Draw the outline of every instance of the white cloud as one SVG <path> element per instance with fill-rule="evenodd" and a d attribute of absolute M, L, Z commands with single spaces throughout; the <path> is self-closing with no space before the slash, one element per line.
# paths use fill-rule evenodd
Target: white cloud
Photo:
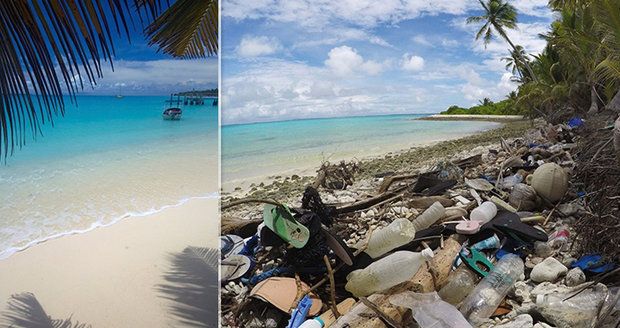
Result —
<path fill-rule="evenodd" d="M 222 3 L 222 15 L 238 20 L 263 18 L 273 21 L 289 23 L 293 22 L 302 26 L 320 28 L 330 22 L 338 22 L 352 24 L 359 26 L 372 27 L 382 23 L 396 24 L 401 21 L 427 15 L 449 14 L 456 15 L 462 15 L 471 10 L 480 10 L 480 5 L 477 1 L 465 0 L 386 0 L 382 1 L 368 0 L 343 0 L 339 1 L 323 0 L 259 0 L 250 2 L 242 0 L 227 0 Z M 522 14 L 540 17 L 551 17 L 551 12 L 547 7 L 547 0 L 520 0 L 511 2 L 517 9 Z"/>
<path fill-rule="evenodd" d="M 118 87 L 123 85 L 123 94 L 129 94 L 161 95 L 173 92 L 185 91 L 190 88 L 200 89 L 217 87 L 218 75 L 217 59 L 206 59 L 184 60 L 164 59 L 166 60 L 138 61 L 118 60 L 114 62 L 114 71 L 107 65 L 102 66 L 103 76 L 93 88 L 85 85 L 83 93 L 112 94 L 118 92 Z"/>
<path fill-rule="evenodd" d="M 423 35 L 415 35 L 412 39 L 413 42 L 424 46 L 432 47 L 434 45 Z"/>
<path fill-rule="evenodd" d="M 419 71 L 423 69 L 424 67 L 425 62 L 423 58 L 419 56 L 414 55 L 404 54 L 401 62 L 401 66 L 404 70 L 409 71 Z"/>
<path fill-rule="evenodd" d="M 346 46 L 341 46 L 331 49 L 328 54 L 328 57 L 325 61 L 325 65 L 336 74 L 340 76 L 349 76 L 359 72 L 364 72 L 371 75 L 376 75 L 383 71 L 384 65 L 378 62 L 370 60 L 366 60 L 353 48 Z"/>
<path fill-rule="evenodd" d="M 434 110 L 442 110 L 449 105 L 442 103 L 445 99 L 436 98 L 437 93 L 419 87 L 377 79 L 371 79 L 363 75 L 352 75 L 345 79 L 333 79 L 334 72 L 327 66 L 312 66 L 299 62 L 280 60 L 266 60 L 259 62 L 251 63 L 251 67 L 238 74 L 232 75 L 223 80 L 222 91 L 223 120 L 224 124 L 304 118 L 415 112 L 428 112 Z"/>
<path fill-rule="evenodd" d="M 278 39 L 272 37 L 262 36 L 250 36 L 246 35 L 241 39 L 240 43 L 236 49 L 236 53 L 241 57 L 256 57 L 270 55 L 275 53 L 281 49 L 281 45 Z"/>
<path fill-rule="evenodd" d="M 381 37 L 372 34 L 364 30 L 355 28 L 341 27 L 333 27 L 326 31 L 321 31 L 318 37 L 314 39 L 310 36 L 306 36 L 300 40 L 296 40 L 292 47 L 293 49 L 298 48 L 309 48 L 324 45 L 332 45 L 341 44 L 348 41 L 367 41 L 372 44 L 390 48 L 395 47 Z"/>

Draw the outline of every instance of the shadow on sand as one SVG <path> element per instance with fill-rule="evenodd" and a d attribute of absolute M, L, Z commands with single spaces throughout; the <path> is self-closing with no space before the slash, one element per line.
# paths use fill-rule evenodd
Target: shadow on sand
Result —
<path fill-rule="evenodd" d="M 170 256 L 171 268 L 164 276 L 166 283 L 157 286 L 157 290 L 161 293 L 162 297 L 172 301 L 171 312 L 182 325 L 197 327 L 218 327 L 218 265 L 219 253 L 217 249 L 194 247 L 188 247 L 181 252 Z"/>
<path fill-rule="evenodd" d="M 72 323 L 71 318 L 62 320 L 60 319 L 51 319 L 36 298 L 32 293 L 23 293 L 12 295 L 8 302 L 8 310 L 2 313 L 2 318 L 0 321 L 0 327 L 25 328 L 88 328 L 92 326 L 82 323 Z"/>

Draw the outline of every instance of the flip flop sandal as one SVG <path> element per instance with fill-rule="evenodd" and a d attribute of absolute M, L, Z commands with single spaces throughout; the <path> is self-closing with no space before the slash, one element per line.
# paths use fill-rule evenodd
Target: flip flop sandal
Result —
<path fill-rule="evenodd" d="M 278 206 L 267 204 L 264 208 L 263 217 L 265 225 L 283 239 L 294 247 L 297 248 L 303 248 L 306 244 L 308 242 L 310 233 L 307 227 L 295 220 L 289 209 L 284 206 Z"/>
<path fill-rule="evenodd" d="M 237 254 L 243 249 L 244 245 L 244 241 L 242 237 L 235 235 L 224 235 L 220 237 L 220 243 L 221 257 L 224 258 L 230 255 Z"/>
<path fill-rule="evenodd" d="M 251 268 L 253 264 L 250 258 L 246 256 L 242 255 L 231 255 L 220 262 L 221 268 L 221 281 L 225 282 L 238 279 L 246 274 Z"/>

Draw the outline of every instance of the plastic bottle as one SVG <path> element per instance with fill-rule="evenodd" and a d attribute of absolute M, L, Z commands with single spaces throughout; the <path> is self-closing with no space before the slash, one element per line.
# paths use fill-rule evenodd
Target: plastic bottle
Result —
<path fill-rule="evenodd" d="M 470 219 L 476 221 L 480 221 L 481 225 L 487 223 L 497 215 L 497 206 L 493 202 L 489 201 L 485 201 L 479 206 L 474 209 L 470 214 Z"/>
<path fill-rule="evenodd" d="M 372 233 L 371 237 L 368 243 L 368 247 L 364 252 L 373 258 L 376 258 L 395 248 L 402 246 L 410 242 L 414 239 L 416 230 L 413 225 L 412 222 L 405 218 L 400 218 L 395 220 L 386 227 Z"/>
<path fill-rule="evenodd" d="M 524 178 L 521 174 L 517 173 L 511 176 L 507 177 L 505 177 L 501 182 L 501 187 L 505 189 L 510 189 L 516 185 L 517 184 L 523 182 Z"/>
<path fill-rule="evenodd" d="M 470 322 L 478 322 L 481 320 L 489 318 L 497 308 L 515 282 L 524 274 L 524 264 L 519 256 L 512 254 L 506 254 L 495 265 L 488 275 L 484 278 L 480 282 L 462 303 L 460 310 Z"/>
<path fill-rule="evenodd" d="M 398 251 L 375 262 L 374 262 L 364 269 L 356 270 L 348 274 L 345 289 L 357 297 L 366 296 L 387 289 L 403 282 L 413 277 L 426 259 L 432 257 L 432 251 L 426 249 L 421 252 Z"/>
<path fill-rule="evenodd" d="M 322 328 L 324 325 L 323 321 L 318 317 L 316 318 L 315 318 L 307 320 L 303 323 L 297 328 Z"/>
<path fill-rule="evenodd" d="M 390 303 L 397 306 L 412 309 L 412 315 L 420 328 L 470 328 L 472 327 L 458 310 L 453 306 L 440 299 L 436 292 L 426 293 L 417 293 L 410 291 L 406 291 L 396 295 L 392 295 L 389 299 Z"/>
<path fill-rule="evenodd" d="M 427 228 L 445 216 L 445 209 L 440 202 L 435 202 L 421 214 L 412 222 L 414 227 L 416 231 L 419 231 Z"/>
<path fill-rule="evenodd" d="M 453 305 L 459 304 L 475 287 L 478 281 L 478 276 L 464 265 L 461 265 L 449 275 L 448 282 L 438 293 L 443 300 Z"/>
<path fill-rule="evenodd" d="M 593 288 L 589 288 L 566 300 L 566 298 L 575 294 L 575 290 L 564 292 L 558 292 L 542 295 L 543 294 L 536 295 L 535 310 L 539 311 L 547 319 L 556 326 L 561 327 L 590 327 L 595 320 L 600 309 L 608 294 L 607 287 L 601 284 L 597 284 Z"/>

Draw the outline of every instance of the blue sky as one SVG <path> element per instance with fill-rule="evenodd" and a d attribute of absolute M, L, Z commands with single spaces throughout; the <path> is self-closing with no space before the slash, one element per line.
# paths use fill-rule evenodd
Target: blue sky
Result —
<path fill-rule="evenodd" d="M 474 0 L 344 0 L 340 1 L 318 0 L 258 0 L 250 2 L 239 0 L 222 0 L 222 119 L 224 124 L 305 118 L 355 115 L 438 112 L 451 105 L 470 106 L 486 96 L 499 101 L 515 87 L 500 58 L 508 54 L 509 44 L 497 39 L 486 47 L 473 39 L 478 26 L 464 23 L 468 16 L 481 14 L 479 2 Z M 508 33 L 514 43 L 524 46 L 529 53 L 539 53 L 546 43 L 537 36 L 548 30 L 552 15 L 545 0 L 521 0 L 510 2 L 519 10 L 519 29 Z"/>
<path fill-rule="evenodd" d="M 103 77 L 97 81 L 97 85 L 93 86 L 85 84 L 84 89 L 80 94 L 97 95 L 105 95 L 116 94 L 121 86 L 123 95 L 167 95 L 174 92 L 190 90 L 194 88 L 198 90 L 218 87 L 218 63 L 216 57 L 204 59 L 187 60 L 175 59 L 168 55 L 157 53 L 157 46 L 148 46 L 148 42 L 142 34 L 139 22 L 136 18 L 135 27 L 130 32 L 131 43 L 124 34 L 113 33 L 116 55 L 114 61 L 114 72 L 108 63 L 102 63 Z"/>

